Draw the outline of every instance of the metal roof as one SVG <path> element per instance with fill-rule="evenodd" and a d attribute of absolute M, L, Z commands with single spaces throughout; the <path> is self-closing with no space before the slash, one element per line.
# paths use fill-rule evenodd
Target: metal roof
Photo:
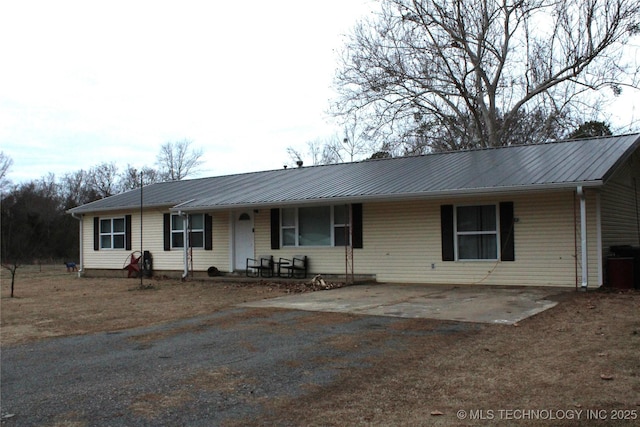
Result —
<path fill-rule="evenodd" d="M 603 185 L 620 164 L 640 146 L 640 134 L 627 135 L 483 149 L 428 154 L 420 156 L 372 160 L 349 163 L 276 170 L 153 184 L 143 187 L 143 203 L 145 207 L 163 207 L 189 211 L 227 209 L 237 207 L 263 207 L 295 204 L 377 200 L 405 199 L 463 194 L 476 194 L 509 191 L 530 191 L 540 189 Z M 70 213 L 82 213 L 132 209 L 140 207 L 140 188 L 71 209 Z"/>

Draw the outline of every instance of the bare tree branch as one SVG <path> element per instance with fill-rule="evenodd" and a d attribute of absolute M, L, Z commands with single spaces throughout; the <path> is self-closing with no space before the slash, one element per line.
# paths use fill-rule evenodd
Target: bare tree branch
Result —
<path fill-rule="evenodd" d="M 603 89 L 612 89 L 617 95 L 623 87 L 638 87 L 640 67 L 623 55 L 623 47 L 639 33 L 640 3 L 630 0 L 382 0 L 381 10 L 375 17 L 363 20 L 355 27 L 345 48 L 334 84 L 339 94 L 332 111 L 344 120 L 357 116 L 369 134 L 407 149 L 411 144 L 428 149 L 443 149 L 506 145 L 532 141 L 542 141 L 566 131 L 577 119 L 600 114 L 593 106 L 589 112 L 584 105 L 599 105 Z"/>
<path fill-rule="evenodd" d="M 200 148 L 191 148 L 192 140 L 185 139 L 175 142 L 168 142 L 162 145 L 156 161 L 160 171 L 163 180 L 170 181 L 182 180 L 196 172 L 198 167 L 203 163 L 201 159 L 204 151 Z"/>
<path fill-rule="evenodd" d="M 89 172 L 89 177 L 92 188 L 97 194 L 99 198 L 105 198 L 116 194 L 120 192 L 118 185 L 118 171 L 117 166 L 114 162 L 108 163 L 104 162 L 91 168 Z"/>
<path fill-rule="evenodd" d="M 0 152 L 0 193 L 4 193 L 8 186 L 10 182 L 7 178 L 8 171 L 13 164 L 13 159 L 4 153 L 4 152 Z"/>

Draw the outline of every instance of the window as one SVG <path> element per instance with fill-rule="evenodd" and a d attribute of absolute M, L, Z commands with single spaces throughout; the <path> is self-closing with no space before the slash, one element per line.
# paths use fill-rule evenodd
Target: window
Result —
<path fill-rule="evenodd" d="M 322 206 L 317 207 L 285 208 L 281 210 L 281 232 L 283 246 L 344 246 L 348 238 L 349 229 L 348 206 Z"/>
<path fill-rule="evenodd" d="M 312 208 L 298 208 L 298 246 L 331 246 L 331 207 L 314 207 Z"/>
<path fill-rule="evenodd" d="M 204 236 L 205 232 L 204 227 L 204 214 L 195 214 L 189 216 L 189 220 L 190 230 L 189 234 L 190 242 L 190 247 L 203 248 L 204 246 Z"/>
<path fill-rule="evenodd" d="M 195 248 L 204 248 L 204 236 L 205 232 L 204 227 L 204 214 L 193 214 L 189 216 L 189 224 L 190 230 L 188 230 L 189 246 Z M 171 248 L 184 248 L 184 222 L 183 217 L 176 215 L 171 215 Z"/>
<path fill-rule="evenodd" d="M 515 253 L 515 225 L 518 221 L 514 214 L 514 202 L 506 201 L 495 205 L 462 206 L 446 205 L 440 206 L 442 248 L 442 261 L 469 260 L 478 260 L 482 259 L 508 261 L 512 262 L 516 260 Z M 356 232 L 354 224 L 354 237 Z"/>
<path fill-rule="evenodd" d="M 282 241 L 284 246 L 296 246 L 297 244 L 296 238 L 297 234 L 296 227 L 296 214 L 297 210 L 294 208 L 289 208 L 285 209 L 282 209 Z"/>
<path fill-rule="evenodd" d="M 100 249 L 125 249 L 125 235 L 126 231 L 125 226 L 125 217 L 120 218 L 116 218 L 100 219 L 99 228 L 99 233 Z"/>
<path fill-rule="evenodd" d="M 496 205 L 480 205 L 478 206 L 459 206 L 456 208 L 455 233 L 456 237 L 457 257 L 458 260 L 498 260 L 498 235 Z"/>

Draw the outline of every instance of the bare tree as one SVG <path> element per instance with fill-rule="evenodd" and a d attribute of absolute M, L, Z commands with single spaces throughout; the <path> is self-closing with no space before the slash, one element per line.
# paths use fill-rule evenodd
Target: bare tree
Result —
<path fill-rule="evenodd" d="M 317 150 L 320 156 L 317 164 L 332 164 L 343 163 L 349 160 L 348 154 L 346 151 L 349 147 L 349 140 L 346 138 L 341 139 L 338 135 L 331 136 L 333 137 L 328 138 L 323 141 L 317 139 L 318 148 Z"/>
<path fill-rule="evenodd" d="M 287 153 L 292 161 L 299 166 L 303 166 L 305 157 L 311 159 L 310 165 L 322 165 L 339 163 L 343 162 L 340 154 L 341 146 L 336 137 L 330 137 L 332 138 L 323 139 L 319 138 L 311 141 L 307 141 L 306 145 L 307 149 L 306 152 L 307 156 L 303 156 L 300 151 L 292 147 L 287 147 Z"/>
<path fill-rule="evenodd" d="M 356 160 L 361 156 L 369 154 L 369 155 L 375 150 L 369 140 L 369 139 L 356 117 L 351 117 L 344 125 L 344 136 L 341 140 L 337 139 L 338 144 L 336 148 L 341 155 L 340 156 L 344 162 L 352 162 Z"/>
<path fill-rule="evenodd" d="M 374 18 L 360 22 L 355 28 L 345 49 L 335 82 L 339 94 L 333 113 L 346 119 L 355 115 L 369 124 L 367 131 L 397 145 L 418 146 L 422 144 L 429 150 L 506 145 L 547 139 L 573 126 L 588 108 L 597 108 L 603 96 L 601 89 L 609 88 L 617 96 L 625 86 L 637 87 L 640 67 L 628 65 L 631 58 L 623 56 L 623 46 L 640 31 L 639 18 L 640 2 L 634 0 L 383 0 L 381 10 Z"/>
<path fill-rule="evenodd" d="M 60 190 L 66 209 L 68 209 L 87 203 L 97 200 L 101 198 L 98 194 L 94 187 L 92 178 L 90 173 L 82 169 L 75 172 L 65 174 L 61 180 L 60 185 Z"/>
<path fill-rule="evenodd" d="M 14 290 L 17 271 L 23 264 L 27 257 L 31 255 L 28 238 L 24 238 L 25 230 L 19 223 L 19 215 L 13 212 L 14 207 L 17 203 L 12 193 L 8 195 L 3 195 L 2 203 L 0 203 L 0 212 L 2 227 L 0 227 L 0 240 L 1 248 L 0 255 L 2 268 L 8 270 L 11 276 L 10 291 L 10 297 L 14 298 Z"/>
<path fill-rule="evenodd" d="M 114 162 L 108 163 L 104 162 L 91 168 L 89 172 L 89 176 L 90 182 L 94 190 L 100 198 L 105 198 L 116 194 L 120 192 L 118 185 L 118 170 L 117 166 Z"/>
<path fill-rule="evenodd" d="M 145 166 L 139 170 L 129 164 L 127 167 L 119 176 L 119 187 L 123 192 L 140 187 L 141 178 L 143 185 L 147 185 L 163 181 L 162 180 L 160 174 L 157 170 Z M 142 174 L 142 179 L 140 175 L 140 174 Z"/>
<path fill-rule="evenodd" d="M 11 296 L 14 297 L 14 288 L 17 270 L 23 265 L 34 261 L 52 257 L 56 255 L 66 256 L 68 248 L 68 235 L 61 233 L 68 231 L 62 226 L 65 219 L 69 220 L 64 213 L 53 174 L 50 174 L 40 180 L 21 184 L 13 189 L 4 197 L 0 207 L 0 214 L 1 218 L 0 237 L 1 248 L 0 255 L 2 266 L 11 273 Z"/>
<path fill-rule="evenodd" d="M 197 171 L 198 166 L 202 164 L 201 156 L 204 154 L 202 149 L 191 148 L 192 141 L 185 139 L 177 142 L 168 142 L 162 145 L 159 153 L 157 157 L 157 164 L 163 180 L 170 181 L 182 180 Z"/>
<path fill-rule="evenodd" d="M 339 163 L 352 162 L 363 156 L 369 155 L 375 151 L 375 147 L 368 142 L 368 137 L 355 118 L 350 118 L 344 125 L 342 138 L 338 134 L 325 138 L 319 138 L 307 142 L 307 153 L 311 160 L 311 164 L 316 165 L 336 164 Z M 295 162 L 302 161 L 302 156 L 300 152 L 292 147 L 288 147 L 287 152 L 290 158 Z"/>
<path fill-rule="evenodd" d="M 13 164 L 13 159 L 7 155 L 3 152 L 0 152 L 0 193 L 2 193 L 6 190 L 9 185 L 9 180 L 7 179 L 7 175 L 10 168 Z"/>

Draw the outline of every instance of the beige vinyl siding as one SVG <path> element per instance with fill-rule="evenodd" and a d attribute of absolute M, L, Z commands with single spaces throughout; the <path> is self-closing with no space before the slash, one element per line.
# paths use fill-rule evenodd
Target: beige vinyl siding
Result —
<path fill-rule="evenodd" d="M 214 266 L 221 271 L 228 271 L 229 260 L 229 225 L 228 214 L 221 212 L 209 213 L 212 217 L 212 250 L 210 251 L 200 248 L 193 248 L 190 253 L 192 263 L 189 264 L 189 269 L 195 271 L 206 271 L 209 267 Z M 184 267 L 184 252 L 183 248 L 173 248 L 169 251 L 164 251 L 163 238 L 163 222 L 162 215 L 159 215 L 160 221 L 159 235 L 161 240 L 159 249 L 162 253 L 161 258 L 162 262 L 157 267 L 154 261 L 154 268 L 158 269 L 177 270 L 183 271 Z"/>
<path fill-rule="evenodd" d="M 375 252 L 369 261 L 375 263 L 375 257 L 380 257 L 385 265 L 377 275 L 380 281 L 395 281 L 458 284 L 531 285 L 572 285 L 575 281 L 574 245 L 572 196 L 570 192 L 535 196 L 531 195 L 505 198 L 470 198 L 442 201 L 422 202 L 402 205 L 390 204 L 371 207 L 376 218 L 373 224 L 375 231 L 372 237 L 366 222 L 365 224 L 365 249 L 371 237 Z M 493 204 L 502 201 L 514 201 L 514 217 L 519 219 L 514 226 L 515 248 L 515 262 L 490 261 L 465 261 L 445 262 L 441 260 L 440 205 Z M 393 213 L 393 225 L 389 221 L 389 213 Z"/>
<path fill-rule="evenodd" d="M 523 194 L 517 196 L 485 197 L 381 203 L 365 203 L 363 207 L 363 249 L 354 249 L 354 273 L 359 274 L 372 274 L 382 282 L 469 284 L 564 286 L 574 286 L 576 279 L 574 217 L 574 191 Z M 497 204 L 502 201 L 514 201 L 514 216 L 519 219 L 515 226 L 515 262 L 473 261 L 443 262 L 441 254 L 440 210 L 441 204 Z M 305 247 L 270 250 L 269 210 L 261 210 L 256 216 L 256 253 L 288 258 L 295 254 L 309 255 L 311 272 L 325 274 L 345 274 L 345 253 L 343 247 Z"/>
<path fill-rule="evenodd" d="M 575 199 L 573 191 L 524 194 L 510 198 L 514 203 L 514 216 L 518 221 L 514 224 L 515 248 L 515 262 L 499 262 L 494 272 L 485 279 L 490 283 L 504 285 L 574 286 L 576 280 L 574 203 Z"/>
<path fill-rule="evenodd" d="M 572 286 L 581 282 L 579 203 L 573 190 L 512 195 L 473 197 L 449 199 L 370 203 L 363 204 L 363 249 L 354 249 L 354 273 L 364 275 L 375 275 L 380 282 L 503 285 Z M 444 204 L 462 205 L 497 204 L 506 201 L 514 202 L 515 261 L 465 261 L 443 262 L 441 251 L 440 206 Z M 270 254 L 276 258 L 290 258 L 295 255 L 308 255 L 310 262 L 310 274 L 345 274 L 345 251 L 343 247 L 307 247 L 271 249 L 270 226 L 270 209 L 259 209 L 254 216 L 255 255 Z M 213 251 L 193 249 L 193 271 L 205 271 L 213 265 L 222 271 L 228 271 L 232 254 L 232 223 L 229 212 L 212 212 L 213 222 Z M 152 252 L 155 270 L 182 272 L 184 266 L 182 249 L 163 251 L 163 210 L 151 210 L 144 213 L 144 249 Z M 93 250 L 93 216 L 85 216 L 83 243 L 85 269 L 121 269 L 129 252 L 140 249 L 139 213 L 132 213 L 132 250 Z M 596 286 L 598 277 L 596 202 L 596 190 L 586 191 L 587 202 L 589 273 L 589 286 Z M 612 183 L 602 194 L 603 224 L 610 222 L 608 211 L 618 212 L 608 192 L 616 189 L 618 184 Z M 101 216 L 102 218 L 124 216 L 123 212 Z M 610 227 L 609 235 L 615 234 L 615 227 Z"/>
<path fill-rule="evenodd" d="M 212 212 L 208 213 L 212 216 L 212 251 L 208 251 L 210 264 L 202 267 L 203 271 L 207 269 L 211 266 L 215 266 L 219 270 L 223 272 L 229 272 L 231 268 L 231 249 L 232 251 L 231 241 L 232 235 L 230 217 L 229 212 Z"/>
<path fill-rule="evenodd" d="M 122 269 L 126 263 L 128 255 L 133 251 L 136 246 L 139 248 L 140 236 L 139 219 L 139 215 L 132 215 L 132 250 L 120 249 L 101 249 L 98 251 L 94 251 L 94 216 L 83 216 L 83 236 L 82 240 L 84 260 L 83 268 L 104 269 Z M 111 212 L 100 215 L 98 215 L 100 219 L 115 218 L 123 217 L 131 212 Z"/>
<path fill-rule="evenodd" d="M 116 250 L 102 250 L 95 251 L 93 247 L 93 216 L 84 216 L 83 235 L 84 269 L 121 269 L 130 253 L 134 251 L 140 251 L 140 213 L 118 212 L 99 215 L 100 218 L 122 217 L 126 214 L 132 214 L 132 246 L 131 250 L 120 249 Z M 151 252 L 153 259 L 153 270 L 167 270 L 184 271 L 184 254 L 182 248 L 164 251 L 164 238 L 163 215 L 169 211 L 155 209 L 146 211 L 143 215 L 143 228 L 144 238 L 142 243 L 143 249 Z M 212 213 L 213 250 L 192 249 L 193 271 L 206 271 L 210 266 L 215 266 L 222 271 L 228 270 L 229 261 L 229 221 L 227 212 Z"/>
<path fill-rule="evenodd" d="M 620 169 L 603 188 L 601 192 L 603 255 L 607 255 L 611 246 L 618 245 L 629 245 L 636 246 L 640 245 L 640 239 L 638 227 L 640 204 L 640 153 L 636 153 L 630 160 L 623 165 Z"/>
<path fill-rule="evenodd" d="M 598 243 L 597 229 L 598 225 L 597 220 L 597 190 L 586 190 L 587 228 L 588 279 L 587 281 L 589 288 L 595 288 L 603 284 L 599 282 L 598 268 L 602 261 L 598 259 Z M 578 210 L 577 234 L 578 250 L 577 254 L 578 264 L 578 284 L 582 285 L 582 269 L 581 265 L 582 261 L 581 252 L 581 239 L 579 217 L 579 203 Z"/>

